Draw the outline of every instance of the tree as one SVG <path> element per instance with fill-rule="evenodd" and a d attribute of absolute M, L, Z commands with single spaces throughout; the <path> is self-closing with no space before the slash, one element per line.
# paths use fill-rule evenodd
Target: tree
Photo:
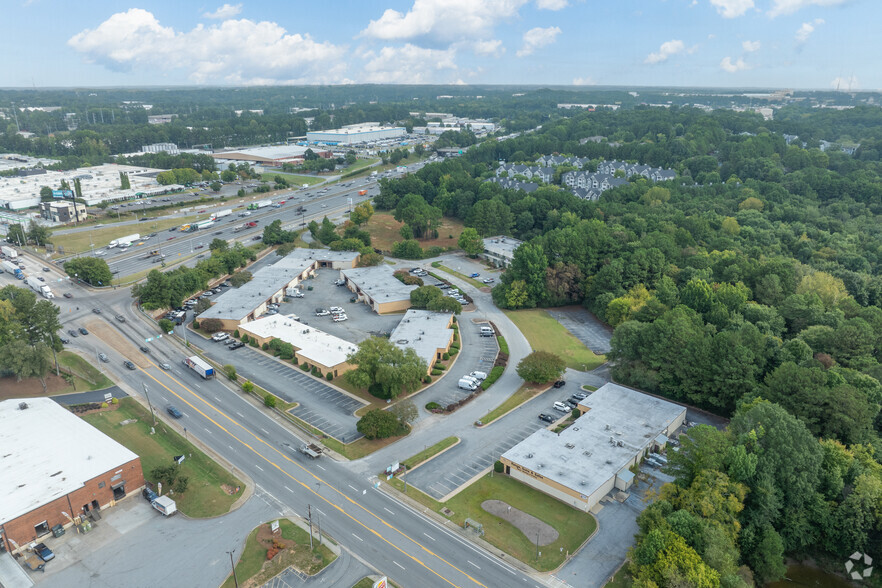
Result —
<path fill-rule="evenodd" d="M 233 274 L 230 278 L 230 282 L 233 287 L 237 288 L 248 282 L 252 280 L 252 273 L 246 270 L 242 270 Z"/>
<path fill-rule="evenodd" d="M 849 296 L 842 279 L 834 277 L 828 273 L 822 271 L 818 271 L 803 277 L 796 289 L 796 294 L 804 294 L 813 293 L 817 295 L 827 309 L 833 308 L 842 300 Z"/>
<path fill-rule="evenodd" d="M 157 182 L 161 185 L 168 185 L 175 184 L 176 180 L 174 172 L 170 170 L 166 170 L 157 174 L 156 178 Z"/>
<path fill-rule="evenodd" d="M 277 402 L 276 398 L 272 393 L 267 393 L 264 397 L 264 404 L 266 407 L 271 409 L 276 407 Z"/>
<path fill-rule="evenodd" d="M 386 338 L 371 337 L 358 344 L 358 350 L 347 358 L 347 362 L 358 367 L 345 373 L 346 379 L 352 384 L 360 388 L 365 388 L 379 398 L 394 398 L 404 391 L 411 392 L 417 388 L 428 371 L 428 367 L 412 348 L 400 348 Z"/>
<path fill-rule="evenodd" d="M 471 227 L 466 227 L 461 234 L 458 240 L 458 246 L 466 253 L 473 258 L 484 251 L 483 241 L 480 237 L 475 229 Z"/>
<path fill-rule="evenodd" d="M 517 373 L 523 380 L 533 383 L 544 383 L 554 381 L 560 378 L 566 367 L 565 361 L 557 355 L 543 351 L 534 351 L 522 359 L 517 366 Z"/>
<path fill-rule="evenodd" d="M 531 308 L 543 303 L 546 297 L 546 269 L 549 264 L 541 245 L 528 242 L 522 244 L 515 250 L 510 268 L 503 274 L 503 279 L 510 283 L 517 280 L 523 280 L 528 297 L 524 306 Z"/>
<path fill-rule="evenodd" d="M 6 237 L 7 241 L 21 246 L 25 245 L 28 241 L 23 224 L 13 224 L 9 226 Z"/>
<path fill-rule="evenodd" d="M 388 411 L 373 409 L 366 413 L 357 423 L 357 430 L 361 433 L 369 440 L 386 438 L 402 434 L 407 431 L 402 426 L 397 416 Z"/>
<path fill-rule="evenodd" d="M 120 190 L 127 190 L 131 188 L 130 180 L 127 173 L 121 171 L 119 172 L 120 180 Z"/>
<path fill-rule="evenodd" d="M 408 399 L 397 402 L 389 409 L 389 412 L 396 416 L 399 422 L 402 426 L 409 426 L 417 420 L 419 413 L 417 408 L 413 401 Z"/>
<path fill-rule="evenodd" d="M 52 187 L 46 186 L 42 186 L 40 190 L 40 197 L 42 202 L 50 202 L 54 200 Z"/>
<path fill-rule="evenodd" d="M 227 183 L 232 182 L 236 180 L 237 176 L 235 172 L 230 170 L 225 170 L 221 172 L 220 178 L 223 182 Z"/>
<path fill-rule="evenodd" d="M 223 365 L 223 371 L 227 378 L 232 381 L 236 381 L 238 377 L 236 367 L 230 364 Z"/>
<path fill-rule="evenodd" d="M 405 240 L 407 241 L 394 242 L 392 249 L 392 256 L 403 259 L 421 259 L 424 253 L 419 243 L 415 240 Z"/>
<path fill-rule="evenodd" d="M 29 225 L 27 236 L 29 241 L 39 246 L 43 246 L 50 242 L 51 236 L 51 232 L 48 227 L 38 224 L 32 220 Z"/>
<path fill-rule="evenodd" d="M 168 333 L 174 330 L 174 322 L 168 319 L 163 318 L 158 321 L 158 325 L 160 329 L 163 333 Z"/>
<path fill-rule="evenodd" d="M 216 193 L 217 193 L 221 190 L 222 186 L 222 184 L 218 181 L 212 181 L 209 186 L 212 191 Z"/>
<path fill-rule="evenodd" d="M 220 319 L 212 318 L 201 320 L 200 325 L 201 329 L 208 333 L 214 333 L 223 330 L 223 323 Z"/>
<path fill-rule="evenodd" d="M 107 286 L 111 285 L 113 275 L 107 263 L 104 259 L 93 257 L 82 257 L 72 259 L 64 263 L 64 270 L 69 276 L 74 277 L 93 286 Z"/>
<path fill-rule="evenodd" d="M 368 200 L 355 206 L 350 214 L 350 219 L 356 226 L 360 226 L 366 223 L 371 218 L 374 213 L 374 209 L 372 205 Z"/>
<path fill-rule="evenodd" d="M 216 252 L 220 253 L 228 251 L 229 245 L 226 240 L 219 238 L 214 238 L 209 245 L 209 250 L 214 253 Z"/>

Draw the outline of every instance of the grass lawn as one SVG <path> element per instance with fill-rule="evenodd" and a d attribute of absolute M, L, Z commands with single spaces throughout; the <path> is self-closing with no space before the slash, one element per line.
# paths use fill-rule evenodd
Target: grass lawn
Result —
<path fill-rule="evenodd" d="M 604 356 L 596 355 L 574 336 L 562 325 L 542 309 L 530 309 L 532 310 L 504 311 L 507 316 L 512 320 L 527 339 L 533 350 L 551 352 L 563 358 L 569 368 L 579 371 L 591 371 L 605 362 Z"/>
<path fill-rule="evenodd" d="M 629 572 L 629 565 L 627 561 L 616 573 L 611 580 L 605 584 L 604 588 L 630 588 L 633 584 L 633 580 Z"/>
<path fill-rule="evenodd" d="M 513 409 L 528 401 L 545 390 L 547 386 L 524 383 L 524 384 L 502 403 L 479 419 L 485 425 L 491 423 Z"/>
<path fill-rule="evenodd" d="M 195 518 L 205 518 L 226 514 L 244 489 L 243 483 L 161 421 L 156 426 L 154 435 L 149 434 L 152 421 L 149 411 L 130 397 L 120 401 L 117 411 L 92 414 L 82 418 L 135 453 L 140 456 L 145 479 L 151 479 L 150 473 L 155 466 L 171 464 L 173 456 L 183 454 L 187 457 L 180 467 L 181 474 L 189 478 L 189 487 L 184 494 L 174 496 L 178 509 L 188 516 Z M 239 487 L 241 492 L 230 495 L 223 489 L 222 484 L 234 490 Z M 137 419 L 137 422 L 122 426 L 120 422 L 127 419 Z"/>
<path fill-rule="evenodd" d="M 236 579 L 231 574 L 222 585 L 222 588 L 234 588 L 236 580 L 243 585 L 249 585 L 249 580 L 253 580 L 252 585 L 263 585 L 290 566 L 309 575 L 314 575 L 334 561 L 337 556 L 324 545 L 319 545 L 317 534 L 313 538 L 315 549 L 309 550 L 309 533 L 287 519 L 278 519 L 282 538 L 296 543 L 292 551 L 280 552 L 269 563 L 266 558 L 268 552 L 257 540 L 258 527 L 249 534 L 241 556 L 235 567 Z"/>
<path fill-rule="evenodd" d="M 178 226 L 192 222 L 198 219 L 202 220 L 207 219 L 209 215 L 207 214 L 175 218 L 158 217 L 135 225 L 109 226 L 68 234 L 54 235 L 51 240 L 56 247 L 64 246 L 65 255 L 90 251 L 92 243 L 96 249 L 106 246 L 112 240 L 135 233 L 144 234 L 166 230 L 174 226 Z"/>
<path fill-rule="evenodd" d="M 369 440 L 363 437 L 351 443 L 345 444 L 338 440 L 330 437 L 321 440 L 323 444 L 334 451 L 350 460 L 354 460 L 359 459 L 400 440 L 406 436 L 397 436 L 384 439 L 379 439 Z"/>
<path fill-rule="evenodd" d="M 597 387 L 585 384 L 581 388 L 587 391 L 591 391 L 592 392 L 597 390 L 598 389 Z"/>
<path fill-rule="evenodd" d="M 261 179 L 269 181 L 274 181 L 275 176 L 280 176 L 292 184 L 292 187 L 297 188 L 301 187 L 305 184 L 311 186 L 322 182 L 324 178 L 317 176 L 301 175 L 282 172 L 269 172 L 261 174 Z"/>
<path fill-rule="evenodd" d="M 475 279 L 468 276 L 443 265 L 438 262 L 434 262 L 432 266 L 454 276 L 455 276 L 469 283 L 477 288 L 490 287 Z"/>
<path fill-rule="evenodd" d="M 357 161 L 342 171 L 342 175 L 347 177 L 347 174 L 353 174 L 359 171 L 366 171 L 367 167 L 381 160 L 374 158 L 360 159 L 355 160 Z M 345 177 L 344 180 L 349 178 Z"/>
<path fill-rule="evenodd" d="M 401 463 L 409 470 L 429 460 L 446 449 L 456 444 L 459 440 L 457 436 L 452 436 L 446 438 L 405 460 Z"/>
<path fill-rule="evenodd" d="M 113 382 L 106 376 L 92 363 L 69 351 L 62 351 L 57 354 L 58 364 L 67 368 L 74 372 L 75 376 L 87 386 L 89 390 L 101 390 L 113 386 Z M 91 361 L 98 364 L 97 357 Z M 79 391 L 84 389 L 78 386 Z"/>
<path fill-rule="evenodd" d="M 462 527 L 467 517 L 483 524 L 485 534 L 483 539 L 521 561 L 540 571 L 554 570 L 563 562 L 567 553 L 573 553 L 596 529 L 596 521 L 591 514 L 578 511 L 551 497 L 504 475 L 495 474 L 491 478 L 489 473 L 445 503 L 440 503 L 408 486 L 407 495 L 437 512 L 444 506 L 455 512 L 450 520 Z M 560 537 L 550 545 L 540 546 L 541 557 L 536 558 L 535 538 L 529 538 L 507 521 L 489 514 L 481 508 L 482 502 L 491 499 L 500 500 L 541 520 L 555 528 Z M 402 491 L 403 486 L 398 479 L 392 479 L 393 486 Z"/>
<path fill-rule="evenodd" d="M 363 227 L 371 234 L 372 247 L 385 251 L 391 251 L 393 243 L 403 240 L 400 234 L 400 230 L 404 223 L 395 220 L 391 213 L 376 212 Z M 438 232 L 438 239 L 418 239 L 420 246 L 424 249 L 434 246 L 449 247 L 458 247 L 458 239 L 464 227 L 460 220 L 443 217 Z"/>

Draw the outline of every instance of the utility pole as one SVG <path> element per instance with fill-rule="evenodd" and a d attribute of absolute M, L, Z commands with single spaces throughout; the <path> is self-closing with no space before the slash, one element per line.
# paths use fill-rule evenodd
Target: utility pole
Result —
<path fill-rule="evenodd" d="M 225 553 L 229 554 L 230 558 L 232 571 L 236 588 L 238 588 L 239 587 L 237 578 L 236 573 L 235 566 L 233 560 L 233 555 L 235 551 L 235 549 L 231 550 L 233 551 L 228 551 Z"/>
<path fill-rule="evenodd" d="M 149 399 L 148 388 L 146 382 L 142 382 L 143 388 L 144 388 L 145 396 L 148 402 L 148 405 L 150 409 L 152 418 L 153 418 L 153 423 L 155 427 L 156 423 L 156 420 L 152 405 Z"/>
<path fill-rule="evenodd" d="M 309 523 L 310 545 L 310 550 L 313 550 L 313 533 L 312 528 L 311 509 L 311 505 L 308 505 Z"/>

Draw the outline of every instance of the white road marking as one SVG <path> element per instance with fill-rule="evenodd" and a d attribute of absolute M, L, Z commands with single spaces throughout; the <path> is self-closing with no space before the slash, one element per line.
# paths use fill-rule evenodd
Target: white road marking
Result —
<path fill-rule="evenodd" d="M 241 418 L 244 418 L 244 415 L 241 413 L 237 411 L 236 410 L 236 414 Z"/>
<path fill-rule="evenodd" d="M 358 540 L 363 542 L 364 540 L 359 537 L 353 533 L 352 532 L 353 537 L 354 537 Z"/>
<path fill-rule="evenodd" d="M 315 510 L 321 514 L 322 516 L 326 516 L 326 514 L 322 511 L 320 509 L 316 508 Z"/>
<path fill-rule="evenodd" d="M 288 491 L 293 493 L 294 491 L 290 488 L 286 486 L 282 486 L 287 490 L 288 490 Z"/>
<path fill-rule="evenodd" d="M 478 569 L 481 569 L 478 565 L 474 563 L 469 560 L 466 561 L 473 566 Z"/>
<path fill-rule="evenodd" d="M 201 386 L 198 384 L 194 383 L 193 385 L 196 387 L 201 389 Z"/>
<path fill-rule="evenodd" d="M 229 445 L 227 446 L 233 451 L 235 451 L 233 447 Z"/>
<path fill-rule="evenodd" d="M 259 466 L 260 465 L 254 464 L 254 468 L 255 467 L 261 471 L 265 471 Z"/>
<path fill-rule="evenodd" d="M 406 569 L 397 562 L 393 560 L 393 563 L 403 570 L 405 570 Z"/>
<path fill-rule="evenodd" d="M 219 397 L 215 396 L 214 397 L 217 402 L 221 402 L 221 399 Z"/>
<path fill-rule="evenodd" d="M 260 429 L 264 434 L 269 435 L 269 432 L 262 428 Z"/>
<path fill-rule="evenodd" d="M 351 485 L 347 484 L 350 488 L 357 492 L 359 490 Z"/>
<path fill-rule="evenodd" d="M 384 507 L 384 511 L 385 510 L 391 514 L 393 515 L 396 514 L 392 511 Z"/>
<path fill-rule="evenodd" d="M 434 538 L 429 535 L 425 533 L 422 534 L 431 540 L 433 541 L 437 541 Z"/>
<path fill-rule="evenodd" d="M 316 467 L 320 468 L 321 470 L 326 471 L 326 467 L 325 469 L 324 467 L 317 464 L 316 463 Z"/>

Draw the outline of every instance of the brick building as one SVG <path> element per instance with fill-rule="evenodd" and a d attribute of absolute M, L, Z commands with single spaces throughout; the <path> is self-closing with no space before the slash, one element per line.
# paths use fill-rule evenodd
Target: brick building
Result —
<path fill-rule="evenodd" d="M 0 551 L 18 551 L 32 542 L 45 539 L 55 525 L 69 526 L 86 518 L 99 519 L 101 511 L 140 489 L 145 483 L 139 457 L 49 398 L 22 399 L 0 401 L 0 446 L 4 447 L 0 464 Z"/>

